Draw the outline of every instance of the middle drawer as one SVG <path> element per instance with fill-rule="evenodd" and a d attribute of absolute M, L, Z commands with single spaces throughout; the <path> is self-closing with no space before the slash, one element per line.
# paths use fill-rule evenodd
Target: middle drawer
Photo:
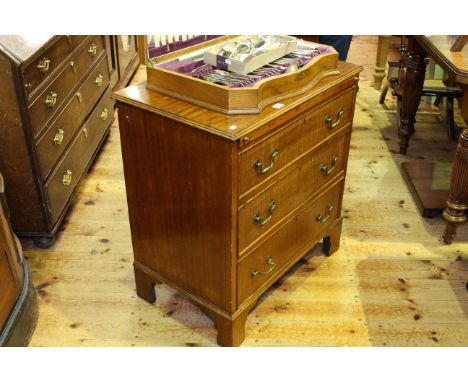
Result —
<path fill-rule="evenodd" d="M 350 130 L 350 124 L 348 127 L 340 132 L 338 136 L 332 138 L 323 143 L 318 149 L 310 153 L 298 163 L 292 171 L 264 190 L 252 200 L 249 201 L 239 209 L 238 217 L 239 221 L 238 227 L 239 231 L 239 252 L 241 257 L 243 251 L 251 244 L 260 238 L 278 224 L 294 209 L 310 197 L 333 178 L 344 170 L 346 163 Z"/>
<path fill-rule="evenodd" d="M 106 88 L 109 78 L 107 67 L 107 62 L 104 56 L 100 63 L 88 77 L 67 104 L 62 112 L 36 144 L 36 150 L 42 179 L 45 180 L 55 164 L 63 153 L 88 114 L 101 96 Z M 103 79 L 101 86 L 95 81 L 101 75 Z"/>

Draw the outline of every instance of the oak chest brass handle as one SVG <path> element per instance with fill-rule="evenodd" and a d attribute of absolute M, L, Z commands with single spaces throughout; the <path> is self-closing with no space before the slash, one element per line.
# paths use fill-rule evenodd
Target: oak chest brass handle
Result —
<path fill-rule="evenodd" d="M 44 59 L 40 60 L 36 67 L 41 73 L 45 73 L 49 70 L 50 66 L 51 60 L 47 58 L 42 58 Z"/>
<path fill-rule="evenodd" d="M 272 272 L 276 266 L 271 257 L 269 257 L 271 256 L 267 257 L 265 261 L 267 265 L 271 265 L 271 267 L 266 271 L 262 272 L 255 270 L 257 269 L 252 270 L 250 274 L 252 278 L 254 278 L 258 275 L 266 275 Z"/>
<path fill-rule="evenodd" d="M 58 96 L 56 92 L 52 91 L 47 96 L 45 101 L 44 101 L 49 108 L 53 108 L 55 105 L 57 100 L 57 96 Z"/>
<path fill-rule="evenodd" d="M 100 73 L 93 82 L 99 87 L 101 87 L 103 82 L 103 77 Z"/>
<path fill-rule="evenodd" d="M 64 130 L 62 129 L 58 129 L 55 135 L 53 140 L 54 144 L 59 145 L 63 142 L 64 136 Z"/>
<path fill-rule="evenodd" d="M 335 121 L 333 122 L 331 117 L 329 116 L 328 115 L 325 119 L 325 123 L 332 129 L 336 128 L 339 124 L 344 113 L 344 112 L 343 108 L 340 108 L 337 114 L 337 117 Z"/>
<path fill-rule="evenodd" d="M 88 137 L 88 130 L 85 126 L 82 131 L 85 137 L 86 140 Z"/>
<path fill-rule="evenodd" d="M 332 203 L 328 204 L 326 208 L 327 210 L 327 215 L 325 216 L 320 215 L 322 214 L 318 214 L 316 217 L 316 221 L 317 221 L 323 224 L 324 223 L 330 218 L 332 210 L 334 209 L 333 205 L 331 204 Z"/>
<path fill-rule="evenodd" d="M 108 110 L 107 108 L 103 108 L 103 109 L 100 114 L 100 118 L 104 121 L 107 119 L 108 115 Z"/>
<path fill-rule="evenodd" d="M 264 165 L 260 160 L 256 160 L 254 163 L 254 169 L 258 169 L 261 174 L 264 174 L 270 171 L 274 166 L 276 159 L 279 154 L 279 150 L 275 148 L 272 152 L 270 161 L 270 165 L 266 167 L 264 167 Z"/>
<path fill-rule="evenodd" d="M 336 166 L 337 161 L 338 159 L 338 157 L 335 153 L 332 158 L 331 165 L 329 168 L 327 165 L 323 164 L 320 165 L 320 171 L 324 173 L 324 174 L 328 176 L 329 175 L 333 172 Z"/>
<path fill-rule="evenodd" d="M 94 58 L 97 52 L 97 48 L 96 44 L 92 43 L 94 44 L 91 44 L 88 50 L 89 55 Z"/>
<path fill-rule="evenodd" d="M 67 170 L 65 174 L 63 176 L 62 182 L 64 186 L 69 186 L 71 184 L 72 178 L 72 172 L 71 170 Z"/>
<path fill-rule="evenodd" d="M 261 214 L 256 213 L 253 218 L 254 223 L 257 224 L 262 225 L 262 226 L 267 224 L 272 219 L 273 213 L 277 206 L 275 202 L 273 200 L 270 204 L 269 209 L 269 216 L 263 219 L 260 215 Z"/>

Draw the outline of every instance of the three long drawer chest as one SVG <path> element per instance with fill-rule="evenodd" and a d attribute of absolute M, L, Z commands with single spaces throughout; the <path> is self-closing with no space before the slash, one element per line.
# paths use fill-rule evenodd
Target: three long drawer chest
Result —
<path fill-rule="evenodd" d="M 246 318 L 260 296 L 279 278 L 313 247 L 322 240 L 325 255 L 330 255 L 339 248 L 342 223 L 341 209 L 358 78 L 361 68 L 353 64 L 340 62 L 337 67 L 339 74 L 326 77 L 304 92 L 263 108 L 259 114 L 228 115 L 189 103 L 151 90 L 143 83 L 131 86 L 116 93 L 127 196 L 135 262 L 134 267 L 138 295 L 152 304 L 156 299 L 154 284 L 166 283 L 198 305 L 212 317 L 218 332 L 218 344 L 228 346 L 240 345 L 244 340 Z"/>

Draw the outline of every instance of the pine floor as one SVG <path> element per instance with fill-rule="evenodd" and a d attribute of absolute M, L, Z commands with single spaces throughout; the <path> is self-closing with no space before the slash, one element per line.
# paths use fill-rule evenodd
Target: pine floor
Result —
<path fill-rule="evenodd" d="M 451 161 L 455 145 L 446 138 L 443 122 L 434 108 L 423 104 L 417 117 L 417 132 L 411 141 L 408 156 L 398 154 L 395 105 L 389 94 L 385 108 L 378 104 L 379 92 L 373 89 L 372 73 L 377 41 L 376 36 L 355 36 L 347 60 L 364 66 L 358 94 L 344 200 L 344 224 L 340 250 L 329 258 L 322 257 L 318 247 L 272 287 L 260 301 L 247 320 L 245 346 L 468 346 L 468 223 L 460 227 L 454 244 L 448 247 L 440 242 L 445 225 L 442 218 L 426 219 L 421 217 L 400 172 L 400 163 L 405 160 L 426 160 Z M 157 304 L 150 305 L 136 296 L 132 267 L 132 251 L 119 138 L 118 125 L 114 122 L 110 136 L 89 175 L 81 185 L 55 245 L 47 250 L 37 250 L 30 240 L 21 240 L 39 297 L 40 315 L 30 346 L 216 346 L 216 332 L 210 319 L 196 307 L 166 286 L 157 287 Z M 141 81 L 146 75 L 141 67 L 132 81 Z"/>

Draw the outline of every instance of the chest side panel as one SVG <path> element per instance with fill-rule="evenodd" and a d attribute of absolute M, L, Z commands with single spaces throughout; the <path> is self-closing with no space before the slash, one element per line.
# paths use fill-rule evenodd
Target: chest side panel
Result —
<path fill-rule="evenodd" d="M 234 143 L 208 133 L 133 106 L 119 104 L 119 122 L 130 222 L 135 260 L 181 288 L 226 311 L 231 311 L 234 306 L 235 286 L 233 271 L 235 264 L 234 258 L 236 251 L 235 229 L 237 216 L 235 212 L 235 187 L 233 183 L 235 167 Z"/>

